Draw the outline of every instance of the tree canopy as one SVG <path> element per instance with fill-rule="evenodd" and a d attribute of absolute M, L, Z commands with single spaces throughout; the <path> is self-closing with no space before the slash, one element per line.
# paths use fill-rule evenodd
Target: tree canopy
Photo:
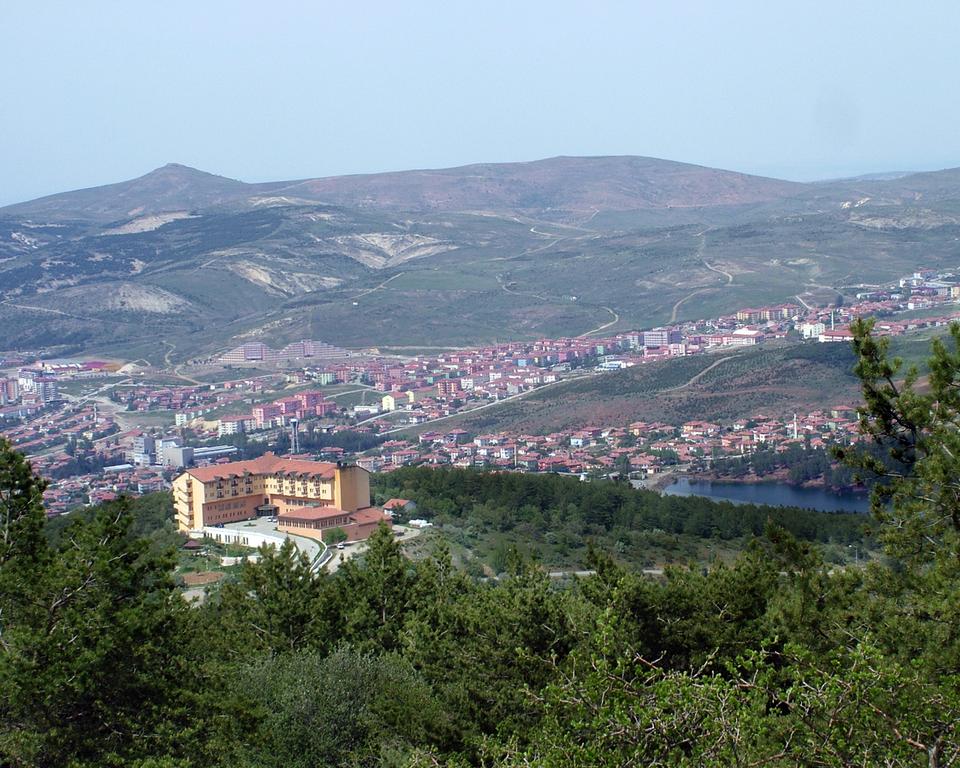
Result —
<path fill-rule="evenodd" d="M 871 449 L 844 451 L 842 459 L 874 481 L 874 527 L 885 552 L 868 563 L 841 567 L 823 562 L 816 544 L 823 537 L 857 537 L 840 516 L 820 535 L 816 522 L 801 515 L 686 505 L 605 485 L 548 478 L 519 481 L 509 475 L 413 470 L 394 473 L 381 488 L 418 501 L 421 513 L 442 521 L 485 518 L 508 533 L 521 525 L 614 528 L 641 524 L 739 530 L 748 538 L 736 562 L 704 568 L 673 567 L 660 578 L 644 577 L 599 537 L 585 555 L 592 575 L 561 585 L 509 545 L 498 578 L 475 578 L 456 568 L 443 540 L 429 556 L 411 561 L 385 526 L 373 535 L 364 554 L 343 564 L 336 574 L 315 573 L 291 545 L 268 550 L 202 604 L 187 605 L 171 578 L 173 533 L 153 524 L 163 505 L 151 500 L 113 502 L 50 526 L 42 508 L 43 483 L 7 444 L 0 443 L 0 765 L 19 766 L 549 766 L 948 766 L 960 761 L 960 436 L 960 327 L 933 348 L 928 381 L 901 367 L 867 321 L 854 325 L 857 372 L 865 390 L 860 422 Z"/>

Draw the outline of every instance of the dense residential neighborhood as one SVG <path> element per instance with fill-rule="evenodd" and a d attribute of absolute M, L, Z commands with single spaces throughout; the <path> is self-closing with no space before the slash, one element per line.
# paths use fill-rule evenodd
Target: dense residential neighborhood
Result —
<path fill-rule="evenodd" d="M 245 344 L 209 361 L 220 380 L 183 382 L 178 372 L 142 370 L 131 364 L 93 360 L 28 362 L 29 356 L 6 353 L 0 376 L 0 415 L 5 435 L 51 483 L 44 496 L 49 515 L 58 515 L 76 506 L 164 489 L 180 469 L 236 459 L 241 446 L 253 452 L 276 448 L 307 458 L 354 461 L 370 471 L 385 472 L 412 464 L 488 467 L 511 471 L 630 476 L 643 481 L 674 465 L 703 470 L 722 457 L 747 455 L 761 447 L 787 451 L 792 444 L 813 448 L 856 440 L 856 417 L 849 403 L 781 419 L 758 413 L 748 420 L 725 424 L 637 422 L 540 434 L 501 431 L 479 435 L 443 424 L 452 416 L 491 406 L 571 378 L 602 375 L 638 365 L 792 338 L 809 343 L 846 342 L 851 338 L 849 323 L 858 316 L 876 316 L 878 334 L 897 335 L 959 318 L 960 287 L 954 274 L 919 270 L 889 286 L 862 291 L 851 305 L 814 308 L 801 303 L 745 308 L 723 317 L 597 338 L 579 337 L 507 343 L 407 357 L 341 350 L 326 343 L 304 340 L 275 351 L 260 343 Z M 345 432 L 365 440 L 351 448 L 336 444 Z"/>
<path fill-rule="evenodd" d="M 817 411 L 787 422 L 760 415 L 752 419 L 725 425 L 694 421 L 675 426 L 662 423 L 635 422 L 628 425 L 535 435 L 501 432 L 472 436 L 461 429 L 439 432 L 422 432 L 416 443 L 405 440 L 394 440 L 383 443 L 375 455 L 357 458 L 357 463 L 373 472 L 388 472 L 400 467 L 416 463 L 538 472 L 556 472 L 606 476 L 614 472 L 647 478 L 675 465 L 699 462 L 705 465 L 722 457 L 747 455 L 762 447 L 784 450 L 793 445 L 815 448 L 857 440 L 857 422 L 853 407 L 844 404 L 828 412 Z"/>

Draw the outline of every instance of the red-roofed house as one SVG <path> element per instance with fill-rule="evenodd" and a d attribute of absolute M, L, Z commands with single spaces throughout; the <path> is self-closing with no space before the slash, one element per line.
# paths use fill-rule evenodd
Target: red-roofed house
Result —
<path fill-rule="evenodd" d="M 410 500 L 397 498 L 392 498 L 382 505 L 385 513 L 399 514 L 415 511 L 417 506 L 416 503 Z"/>

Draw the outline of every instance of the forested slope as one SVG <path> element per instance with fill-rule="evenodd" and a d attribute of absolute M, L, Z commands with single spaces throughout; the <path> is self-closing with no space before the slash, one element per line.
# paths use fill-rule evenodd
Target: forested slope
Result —
<path fill-rule="evenodd" d="M 852 544 L 862 549 L 873 545 L 865 531 L 868 522 L 863 515 L 826 513 L 805 509 L 740 505 L 694 496 L 675 496 L 634 489 L 628 484 L 608 481 L 580 482 L 577 478 L 553 474 L 537 475 L 413 467 L 374 477 L 372 487 L 378 499 L 405 498 L 417 503 L 416 515 L 440 525 L 440 533 L 453 545 L 459 544 L 497 572 L 503 571 L 510 550 L 531 556 L 547 568 L 586 568 L 589 544 L 612 554 L 628 568 L 652 568 L 668 563 L 704 564 L 742 550 L 751 539 L 762 535 L 769 524 L 777 525 L 804 542 L 827 546 L 830 552 L 843 552 Z"/>

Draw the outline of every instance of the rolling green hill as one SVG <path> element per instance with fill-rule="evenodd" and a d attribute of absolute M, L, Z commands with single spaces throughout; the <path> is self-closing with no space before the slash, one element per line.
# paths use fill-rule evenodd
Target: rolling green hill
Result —
<path fill-rule="evenodd" d="M 625 426 L 635 420 L 660 421 L 676 424 L 695 419 L 726 422 L 759 414 L 787 417 L 798 409 L 811 410 L 841 404 L 852 404 L 858 400 L 857 381 L 852 372 L 854 356 L 849 345 L 812 343 L 798 346 L 774 346 L 668 360 L 560 384 L 473 416 L 464 415 L 457 424 L 474 432 L 508 429 L 519 432 L 543 433 L 586 426 L 596 427 Z"/>
<path fill-rule="evenodd" d="M 57 195 L 0 209 L 0 348 L 55 346 L 125 356 L 176 360 L 217 351 L 248 337 L 281 342 L 310 335 L 348 347 L 476 344 L 498 340 L 587 333 L 611 322 L 610 331 L 713 316 L 747 305 L 796 299 L 831 302 L 863 285 L 891 280 L 919 266 L 955 266 L 960 256 L 960 171 L 802 185 L 646 157 L 556 158 L 534 162 L 251 185 L 172 164 L 133 181 Z"/>

